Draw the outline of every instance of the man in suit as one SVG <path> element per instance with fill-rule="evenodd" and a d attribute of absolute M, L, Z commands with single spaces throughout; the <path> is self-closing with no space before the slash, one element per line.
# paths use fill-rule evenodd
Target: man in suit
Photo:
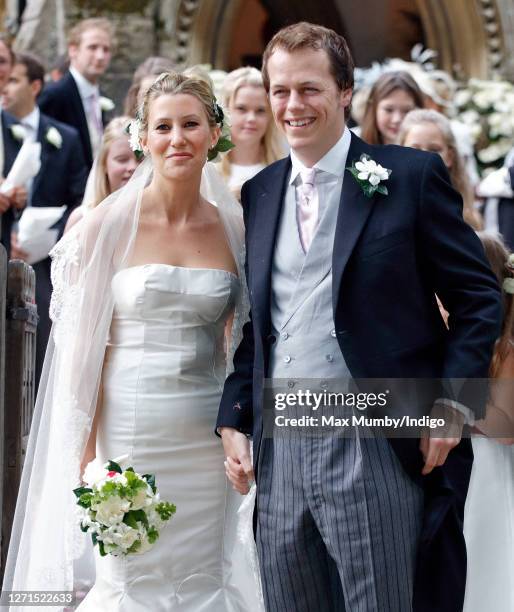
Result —
<path fill-rule="evenodd" d="M 80 203 L 84 194 L 88 171 L 83 155 L 78 132 L 72 127 L 59 122 L 41 113 L 36 102 L 43 87 L 45 71 L 43 66 L 36 56 L 28 54 L 17 54 L 12 71 L 3 93 L 3 106 L 15 116 L 25 131 L 25 138 L 41 144 L 41 169 L 29 186 L 28 206 L 44 207 L 67 206 L 67 211 L 55 227 L 58 231 L 58 238 L 63 233 L 65 223 L 72 209 Z M 36 356 L 36 381 L 38 383 L 50 329 L 50 322 L 48 312 L 52 288 L 50 278 L 50 259 L 47 257 L 33 265 L 36 273 L 36 298 L 40 320 L 38 326 Z M 12 240 L 12 257 L 26 259 L 27 255 L 19 248 L 15 234 Z"/>
<path fill-rule="evenodd" d="M 0 161 L 1 177 L 5 178 L 9 172 L 22 144 L 22 138 L 15 135 L 20 133 L 12 128 L 17 125 L 16 119 L 7 113 L 3 112 L 0 107 Z M 12 226 L 19 211 L 25 205 L 27 193 L 25 187 L 17 187 L 4 194 L 0 194 L 0 213 L 1 235 L 0 240 L 6 249 L 9 257 L 10 249 L 10 238 Z M 10 74 L 14 60 L 14 55 L 6 38 L 0 35 L 0 91 L 2 90 Z"/>
<path fill-rule="evenodd" d="M 400 439 L 366 436 L 350 429 L 350 437 L 335 437 L 320 430 L 313 435 L 263 435 L 263 379 L 283 380 L 292 392 L 300 378 L 320 379 L 318 393 L 335 379 L 361 378 L 422 379 L 487 377 L 492 348 L 500 328 L 500 294 L 477 237 L 462 219 L 462 200 L 453 190 L 440 156 L 393 146 L 369 146 L 350 132 L 345 124 L 353 86 L 353 62 L 345 40 L 330 29 L 301 22 L 281 30 L 269 43 L 263 57 L 263 74 L 275 120 L 290 144 L 291 156 L 268 167 L 242 187 L 242 200 L 246 230 L 246 271 L 252 314 L 234 358 L 234 370 L 225 383 L 217 424 L 225 448 L 227 475 L 235 488 L 245 494 L 255 473 L 257 479 L 256 534 L 267 611 L 319 611 L 455 612 L 462 608 L 467 558 L 462 531 L 463 508 L 472 460 L 470 439 L 460 440 L 464 407 L 443 394 L 431 409 L 456 424 L 452 435 Z M 387 170 L 356 177 L 346 170 L 365 155 Z M 437 309 L 436 293 L 450 313 L 450 330 L 446 328 Z M 389 192 L 366 195 L 379 179 Z M 253 466 L 250 459 L 249 434 L 253 436 Z"/>
<path fill-rule="evenodd" d="M 101 96 L 98 83 L 100 78 L 105 72 L 110 62 L 113 40 L 113 28 L 106 18 L 93 18 L 81 21 L 70 31 L 68 41 L 68 52 L 70 60 L 70 71 L 59 80 L 48 85 L 40 96 L 39 105 L 42 112 L 77 129 L 79 133 L 85 160 L 90 169 L 100 144 L 104 126 L 108 121 L 108 114 L 114 107 L 111 101 Z"/>

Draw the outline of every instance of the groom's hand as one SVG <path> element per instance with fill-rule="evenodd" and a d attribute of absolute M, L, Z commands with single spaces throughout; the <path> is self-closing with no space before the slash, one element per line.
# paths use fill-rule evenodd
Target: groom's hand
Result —
<path fill-rule="evenodd" d="M 226 458 L 225 465 L 226 474 L 234 489 L 243 495 L 248 493 L 251 483 L 254 479 L 253 467 L 250 452 L 250 443 L 247 437 L 242 433 L 233 428 L 227 427 L 221 427 L 219 431 L 221 435 Z"/>
<path fill-rule="evenodd" d="M 435 467 L 439 467 L 444 464 L 449 453 L 460 442 L 464 423 L 464 415 L 460 412 L 451 407 L 436 403 L 431 411 L 430 418 L 441 419 L 444 421 L 444 425 L 434 429 L 425 429 L 422 435 L 420 443 L 420 448 L 425 462 L 422 472 L 423 476 L 429 474 Z"/>

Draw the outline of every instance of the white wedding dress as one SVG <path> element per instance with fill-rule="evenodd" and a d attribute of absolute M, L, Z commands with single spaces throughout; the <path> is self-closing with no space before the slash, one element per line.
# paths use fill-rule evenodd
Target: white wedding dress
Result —
<path fill-rule="evenodd" d="M 140 473 L 153 473 L 162 499 L 176 504 L 176 514 L 163 530 L 153 549 L 141 555 L 100 557 L 95 547 L 96 581 L 79 608 L 80 612 L 242 612 L 263 610 L 252 542 L 243 545 L 237 536 L 237 510 L 242 499 L 228 484 L 224 473 L 222 444 L 213 431 L 225 376 L 224 331 L 240 287 L 236 275 L 223 270 L 183 268 L 164 264 L 149 264 L 122 269 L 111 280 L 115 304 L 102 380 L 103 400 L 97 435 L 97 454 L 101 461 L 129 454 L 128 464 Z"/>

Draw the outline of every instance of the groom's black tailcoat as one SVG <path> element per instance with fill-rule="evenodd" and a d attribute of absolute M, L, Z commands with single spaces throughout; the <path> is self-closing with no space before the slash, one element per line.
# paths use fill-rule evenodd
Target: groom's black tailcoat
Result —
<path fill-rule="evenodd" d="M 353 378 L 487 378 L 494 343 L 500 332 L 501 308 L 500 292 L 476 234 L 462 221 L 462 201 L 452 187 L 440 156 L 397 146 L 370 146 L 352 134 L 347 166 L 365 153 L 392 172 L 386 184 L 390 195 L 367 198 L 350 172 L 345 173 L 334 240 L 332 270 L 334 323 L 339 346 Z M 246 227 L 246 272 L 251 304 L 251 320 L 244 327 L 242 341 L 234 357 L 235 370 L 226 381 L 216 427 L 228 426 L 253 435 L 254 459 L 256 466 L 262 433 L 263 378 L 268 375 L 271 326 L 270 302 L 272 262 L 277 229 L 291 164 L 289 158 L 274 163 L 245 184 L 241 193 Z M 419 612 L 455 612 L 462 609 L 466 574 L 466 551 L 462 530 L 463 512 L 473 457 L 469 438 L 451 451 L 443 467 L 434 469 L 429 476 L 421 477 L 423 462 L 418 439 L 393 439 L 389 440 L 408 474 L 425 489 L 425 508 L 414 587 L 414 611 Z M 450 329 L 445 327 L 435 300 L 436 293 L 450 314 Z"/>

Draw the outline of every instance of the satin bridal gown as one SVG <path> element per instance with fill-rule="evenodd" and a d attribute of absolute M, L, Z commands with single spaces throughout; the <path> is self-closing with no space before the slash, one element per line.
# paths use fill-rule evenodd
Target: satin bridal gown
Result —
<path fill-rule="evenodd" d="M 153 473 L 162 499 L 176 504 L 176 513 L 151 550 L 140 555 L 100 557 L 95 547 L 96 580 L 93 587 L 79 607 L 80 612 L 244 612 L 262 610 L 255 564 L 248 543 L 243 545 L 237 535 L 238 508 L 243 498 L 233 491 L 225 478 L 223 446 L 213 431 L 225 375 L 224 331 L 240 287 L 236 276 L 224 270 L 183 268 L 164 264 L 149 264 L 123 269 L 112 280 L 115 306 L 103 374 L 103 401 L 97 436 L 97 454 L 101 461 L 127 454 L 129 463 L 138 473 Z"/>

